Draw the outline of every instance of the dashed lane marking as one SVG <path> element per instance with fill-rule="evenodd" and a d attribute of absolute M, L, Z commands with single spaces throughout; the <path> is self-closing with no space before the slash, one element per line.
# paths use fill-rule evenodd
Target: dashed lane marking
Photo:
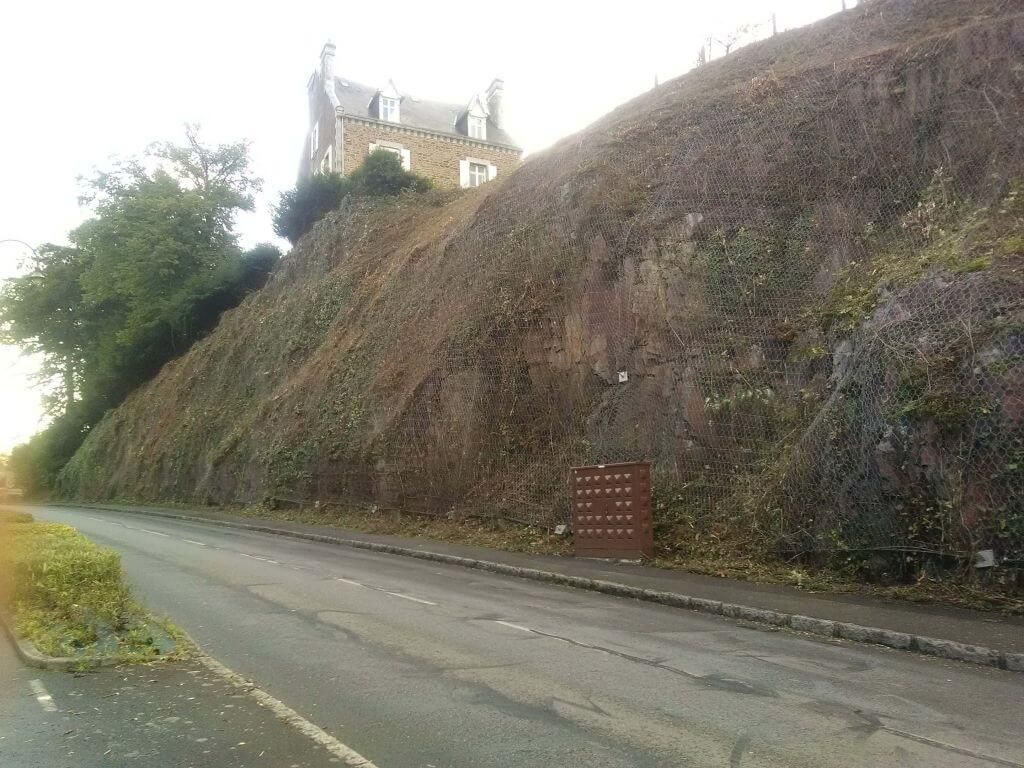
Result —
<path fill-rule="evenodd" d="M 171 538 L 172 537 L 168 534 L 148 529 L 143 529 L 141 528 L 137 530 L 151 534 L 167 538 Z"/>
<path fill-rule="evenodd" d="M 37 701 L 45 712 L 57 712 L 57 707 L 48 691 L 46 689 L 41 681 L 37 679 L 29 680 L 30 687 Z"/>
<path fill-rule="evenodd" d="M 527 627 L 509 622 L 504 621 L 500 620 L 494 620 L 494 623 L 507 627 L 526 632 L 533 633 L 533 630 Z"/>
<path fill-rule="evenodd" d="M 353 586 L 364 587 L 362 583 L 352 580 L 339 577 L 336 577 L 336 580 Z"/>
<path fill-rule="evenodd" d="M 388 591 L 384 591 L 387 595 L 399 598 L 418 603 L 432 606 L 436 606 L 437 603 L 407 595 Z"/>
<path fill-rule="evenodd" d="M 280 564 L 279 562 L 270 558 L 250 554 L 241 552 L 235 553 L 254 560 L 276 564 Z"/>
<path fill-rule="evenodd" d="M 206 543 L 189 539 L 182 539 L 184 542 L 200 546 L 206 547 L 207 545 Z"/>

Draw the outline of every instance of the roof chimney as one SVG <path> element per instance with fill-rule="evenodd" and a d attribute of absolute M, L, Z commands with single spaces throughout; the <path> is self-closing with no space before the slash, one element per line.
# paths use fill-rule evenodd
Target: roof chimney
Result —
<path fill-rule="evenodd" d="M 331 84 L 334 76 L 334 59 L 336 47 L 329 39 L 323 47 L 320 57 L 320 74 L 322 81 L 326 84 Z"/>
<path fill-rule="evenodd" d="M 496 127 L 503 127 L 503 116 L 502 107 L 504 86 L 503 81 L 499 78 L 495 78 L 490 85 L 486 93 L 487 108 L 490 115 L 491 120 Z"/>

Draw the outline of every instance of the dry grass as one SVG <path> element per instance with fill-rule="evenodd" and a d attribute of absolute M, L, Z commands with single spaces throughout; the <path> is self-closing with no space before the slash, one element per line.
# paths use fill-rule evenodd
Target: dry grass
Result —
<path fill-rule="evenodd" d="M 400 536 L 514 552 L 551 555 L 571 555 L 571 543 L 568 537 L 555 535 L 548 529 L 497 520 L 472 518 L 447 519 L 426 515 L 415 515 L 386 512 L 378 513 L 333 507 L 328 511 L 316 511 L 309 509 L 285 510 L 270 510 L 260 507 L 242 507 L 229 510 L 234 514 L 256 519 L 269 519 L 336 527 L 364 533 Z"/>
<path fill-rule="evenodd" d="M 1024 615 L 1024 602 L 1019 595 L 987 585 L 922 577 L 913 583 L 884 585 L 867 583 L 858 580 L 849 574 L 824 568 L 794 567 L 786 563 L 755 558 L 727 558 L 707 560 L 674 556 L 670 553 L 660 553 L 652 564 L 658 567 L 756 583 L 779 584 L 796 587 L 811 594 L 822 593 L 860 595 L 915 603 L 939 605 L 1019 616 Z"/>

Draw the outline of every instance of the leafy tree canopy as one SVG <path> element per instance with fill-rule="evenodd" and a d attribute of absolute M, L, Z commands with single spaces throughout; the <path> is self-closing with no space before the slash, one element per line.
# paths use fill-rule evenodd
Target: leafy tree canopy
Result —
<path fill-rule="evenodd" d="M 25 484 L 46 487 L 104 412 L 215 326 L 219 315 L 264 283 L 281 254 L 272 246 L 260 246 L 244 255 L 239 248 L 233 222 L 238 211 L 250 210 L 261 182 L 251 173 L 246 142 L 212 146 L 202 143 L 195 126 L 187 126 L 184 144 L 154 144 L 143 158 L 127 159 L 85 181 L 82 202 L 90 207 L 93 216 L 69 234 L 70 246 L 45 245 L 38 249 L 27 274 L 8 281 L 0 291 L 0 339 L 44 356 L 43 376 L 62 382 L 49 404 L 61 416 L 17 455 L 17 467 L 31 466 L 41 477 Z"/>

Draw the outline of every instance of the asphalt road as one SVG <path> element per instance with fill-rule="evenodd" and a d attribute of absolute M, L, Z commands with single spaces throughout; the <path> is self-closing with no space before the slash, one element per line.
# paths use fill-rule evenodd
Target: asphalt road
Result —
<path fill-rule="evenodd" d="M 654 605 L 405 558 L 273 536 L 108 511 L 50 508 L 33 510 L 37 518 L 70 523 L 97 542 L 117 549 L 140 598 L 154 611 L 169 615 L 209 653 L 381 767 L 634 766 L 957 766 L 1024 765 L 1024 675 L 817 638 Z"/>
<path fill-rule="evenodd" d="M 0 765 L 4 768 L 219 768 L 319 768 L 333 765 L 324 750 L 234 686 L 195 661 L 101 669 L 83 674 L 35 669 L 23 665 L 6 639 L 0 639 Z"/>

